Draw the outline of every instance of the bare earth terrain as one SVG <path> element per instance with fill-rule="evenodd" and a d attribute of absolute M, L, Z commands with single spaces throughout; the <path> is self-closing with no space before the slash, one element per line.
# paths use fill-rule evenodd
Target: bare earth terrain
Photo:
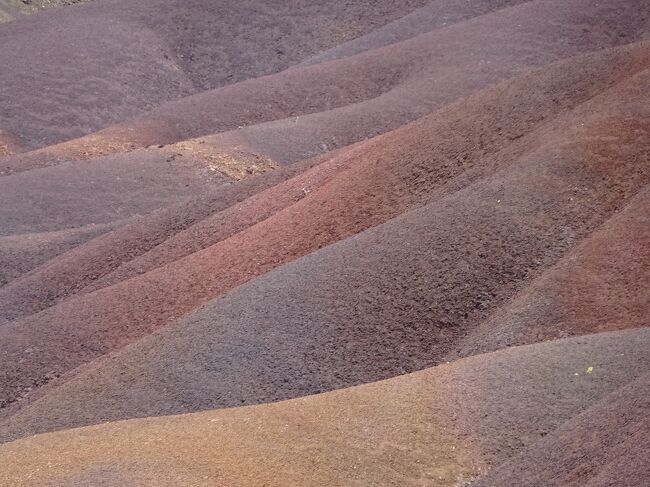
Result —
<path fill-rule="evenodd" d="M 414 0 L 342 1 L 119 0 L 14 2 L 0 1 L 0 316 L 0 486 L 577 486 L 646 486 L 650 481 L 650 5 L 640 0 Z"/>

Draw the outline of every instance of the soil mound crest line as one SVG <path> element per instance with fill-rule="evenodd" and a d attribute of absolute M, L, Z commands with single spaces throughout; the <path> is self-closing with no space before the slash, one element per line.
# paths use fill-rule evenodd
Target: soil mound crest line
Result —
<path fill-rule="evenodd" d="M 452 357 L 470 356 L 476 351 L 495 350 L 511 346 L 557 338 L 650 325 L 650 297 L 646 291 L 650 285 L 650 218 L 646 209 L 650 207 L 650 187 L 645 187 L 630 203 L 557 264 L 544 273 L 460 342 Z"/>
<path fill-rule="evenodd" d="M 368 50 L 375 49 L 406 40 L 413 37 L 487 14 L 512 6 L 520 4 L 531 0 L 481 0 L 469 2 L 459 2 L 455 0 L 433 0 L 409 14 L 394 21 L 365 35 L 341 44 L 318 54 L 300 63 L 297 67 L 311 65 L 351 56 Z"/>

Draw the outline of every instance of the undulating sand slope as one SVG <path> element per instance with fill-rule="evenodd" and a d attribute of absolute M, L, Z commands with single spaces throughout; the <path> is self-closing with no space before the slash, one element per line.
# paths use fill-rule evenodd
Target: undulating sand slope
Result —
<path fill-rule="evenodd" d="M 569 253 L 556 265 L 550 268 L 459 343 L 458 350 L 450 356 L 468 356 L 480 351 L 495 350 L 511 346 L 569 336 L 650 325 L 650 206 L 650 187 L 646 187 L 625 208 L 615 215 L 573 251 Z M 638 164 L 647 166 L 650 162 L 642 157 Z"/>
<path fill-rule="evenodd" d="M 522 486 L 600 487 L 644 485 L 650 477 L 650 404 L 650 373 L 645 375 L 607 396 L 594 406 L 527 448 L 519 454 L 470 485 L 477 487 L 512 485 Z"/>
<path fill-rule="evenodd" d="M 71 5 L 92 0 L 0 0 L 0 22 L 5 22 L 13 20 L 22 15 L 33 14 L 38 12 L 43 9 L 55 7 Z"/>
<path fill-rule="evenodd" d="M 218 229 L 222 224 L 223 215 L 215 215 L 194 225 L 164 242 L 142 256 L 124 264 L 114 272 L 90 284 L 85 290 L 94 290 L 155 268 L 199 250 L 217 242 L 219 234 Z M 569 96 L 591 96 L 602 84 L 593 82 L 597 77 L 604 81 L 601 69 L 605 66 L 614 67 L 610 63 L 615 60 L 615 64 L 622 67 L 626 56 L 635 51 L 639 54 L 647 51 L 648 47 L 640 45 L 623 48 L 577 60 L 568 61 L 555 69 L 566 69 L 569 62 L 579 64 L 583 82 L 589 79 L 590 86 L 585 94 L 577 95 L 581 81 L 573 78 L 571 88 L 577 90 Z M 438 139 L 445 138 L 451 140 L 450 147 L 459 147 L 464 136 L 470 138 L 466 129 L 456 125 L 449 130 L 433 132 Z M 401 158 L 408 159 L 409 154 L 401 144 L 395 153 L 388 150 L 382 155 L 397 160 Z M 520 85 L 526 85 L 529 92 L 534 92 L 539 87 L 528 79 Z M 423 144 L 428 140 L 422 133 L 418 132 L 411 139 L 414 146 L 418 137 Z M 536 115 L 543 118 L 541 104 L 536 106 L 538 111 Z M 565 108 L 570 108 L 575 102 L 565 100 Z M 380 147 L 390 147 L 390 142 L 381 142 Z M 615 76 L 620 76 L 622 68 L 617 67 Z M 557 96 L 560 90 L 558 84 L 552 89 L 558 89 L 553 96 Z M 368 151 L 370 146 L 361 146 L 359 150 Z M 608 73 L 607 78 L 613 80 Z"/>
<path fill-rule="evenodd" d="M 188 138 L 168 133 L 174 125 L 187 134 L 203 134 L 216 131 L 224 122 L 224 109 L 230 117 L 238 117 L 236 126 L 250 124 L 252 114 L 265 119 L 282 118 L 291 114 L 298 115 L 305 111 L 313 111 L 343 105 L 354 100 L 359 101 L 364 94 L 366 98 L 390 87 L 390 79 L 395 77 L 389 66 L 378 63 L 357 63 L 339 65 L 336 69 L 302 71 L 300 77 L 279 78 L 278 83 L 256 82 L 246 84 L 240 89 L 201 95 L 198 99 L 191 98 L 186 101 L 150 115 L 146 119 L 127 125 L 122 132 L 128 133 L 127 142 L 119 139 L 109 142 L 103 141 L 101 137 L 95 136 L 68 144 L 35 152 L 15 159 L 10 166 L 17 169 L 42 164 L 50 164 L 64 154 L 72 152 L 75 157 L 87 158 L 99 152 L 104 153 L 130 149 L 134 145 L 144 145 L 146 140 L 158 142 Z M 401 52 L 403 58 L 398 65 L 404 66 L 406 60 L 415 56 L 413 51 Z M 487 11 L 503 7 L 499 3 L 485 2 Z M 462 17 L 464 12 L 469 16 L 466 6 L 451 7 Z M 206 109 L 206 100 L 214 99 L 211 104 L 212 109 Z M 278 104 L 280 90 L 283 94 L 282 106 Z M 239 105 L 233 108 L 233 94 Z M 287 94 L 293 103 L 287 103 Z M 139 143 L 134 142 L 135 137 L 141 139 Z M 10 165 L 5 163 L 4 173 Z M 259 86 L 266 88 L 259 92 Z M 184 109 L 179 114 L 179 107 Z M 261 103 L 255 104 L 264 97 Z M 435 29 L 433 24 L 429 30 Z M 395 64 L 394 56 L 391 64 Z M 200 116 L 197 120 L 197 111 Z"/>
<path fill-rule="evenodd" d="M 161 106 L 140 117 L 77 140 L 31 153 L 6 158 L 0 163 L 5 173 L 51 164 L 58 160 L 76 159 L 155 144 L 162 144 L 229 130 L 262 122 L 290 118 L 283 125 L 285 133 L 291 126 L 290 138 L 283 143 L 273 134 L 256 133 L 256 138 L 264 141 L 268 147 L 266 155 L 277 161 L 289 162 L 339 147 L 394 129 L 454 100 L 528 69 L 580 53 L 631 42 L 646 37 L 648 30 L 646 8 L 631 0 L 620 2 L 616 8 L 589 0 L 534 0 L 423 34 L 407 40 L 337 61 L 285 71 L 276 75 L 250 80 L 212 91 L 208 91 Z"/>
<path fill-rule="evenodd" d="M 567 74 L 566 65 L 561 64 L 486 91 L 412 125 L 324 163 L 252 199 L 273 195 L 269 203 L 309 189 L 299 200 L 249 228 L 199 252 L 122 283 L 62 303 L 31 317 L 1 327 L 0 341 L 5 404 L 15 404 L 8 412 L 36 431 L 135 416 L 146 416 L 289 398 L 389 377 L 435 364 L 452 351 L 465 335 L 605 222 L 650 181 L 648 160 L 648 105 L 644 100 L 650 71 L 639 71 L 560 115 L 552 109 L 580 96 L 580 83 L 562 96 L 554 69 Z M 243 285 L 172 325 L 77 374 L 54 382 L 50 393 L 29 405 L 33 390 L 80 365 L 170 322 L 208 299 L 308 252 L 313 253 Z M 555 81 L 552 92 L 530 90 L 547 76 Z M 315 252 L 317 248 L 365 229 L 370 229 Z M 526 88 L 527 97 L 516 97 L 517 90 Z"/>
<path fill-rule="evenodd" d="M 165 486 L 530 486 L 645 487 L 650 481 L 650 5 L 643 0 L 361 0 L 244 0 L 0 0 L 0 487 Z"/>
<path fill-rule="evenodd" d="M 647 379 L 634 380 L 645 375 L 650 358 L 646 352 L 650 341 L 648 328 L 574 338 L 509 349 L 466 359 L 380 382 L 272 404 L 121 422 L 36 436 L 0 446 L 0 483 L 16 486 L 85 485 L 187 485 L 314 486 L 326 485 L 365 486 L 452 486 L 463 485 L 489 467 L 513 459 L 507 465 L 525 463 L 516 454 L 529 445 L 538 446 L 540 438 L 560 438 L 588 451 L 587 463 L 577 455 L 575 460 L 591 466 L 602 453 L 593 452 L 566 433 L 570 421 L 586 440 L 591 432 L 613 431 L 610 425 L 593 424 L 588 418 L 600 418 L 602 414 L 574 419 L 579 413 L 604 410 L 611 415 L 606 402 L 593 409 L 589 408 L 628 383 L 634 384 L 621 395 L 647 403 Z M 615 432 L 617 439 L 642 442 L 632 424 L 623 418 L 641 420 L 644 412 L 638 405 L 622 404 L 621 430 Z M 533 464 L 540 462 L 535 456 L 527 461 Z M 507 485 L 487 482 L 483 485 Z"/>
<path fill-rule="evenodd" d="M 109 274 L 120 266 L 164 242 L 173 235 L 214 214 L 218 214 L 253 195 L 287 179 L 319 162 L 314 160 L 269 172 L 229 185 L 222 185 L 182 203 L 168 207 L 140 217 L 134 217 L 122 226 L 49 261 L 8 286 L 5 304 L 20 302 L 20 309 L 25 310 L 30 306 L 35 310 L 43 309 L 70 295 L 85 289 L 103 276 Z M 215 231 L 214 237 L 218 240 L 218 235 L 229 236 L 250 225 L 249 221 L 238 217 Z M 21 261 L 7 264 L 9 268 L 22 265 Z M 201 242 L 197 237 L 198 250 L 202 249 Z M 263 219 L 263 213 L 252 216 Z M 193 252 L 190 246 L 186 252 Z M 13 312 L 20 312 L 17 307 Z"/>
<path fill-rule="evenodd" d="M 86 4 L 21 18 L 0 26 L 0 100 L 0 127 L 21 138 L 28 147 L 38 147 L 80 136 L 146 111 L 163 102 L 193 93 L 282 70 L 322 50 L 366 33 L 423 5 L 425 0 L 390 0 L 322 3 L 316 0 L 300 0 L 289 3 L 279 0 L 236 2 L 224 0 L 98 0 Z"/>
<path fill-rule="evenodd" d="M 469 2 L 460 2 L 453 0 L 432 0 L 425 5 L 408 14 L 362 36 L 342 43 L 330 49 L 325 50 L 296 65 L 301 66 L 316 64 L 354 55 L 358 53 L 396 43 L 439 28 L 449 27 L 454 24 L 507 7 L 516 5 L 531 0 L 477 0 Z"/>
<path fill-rule="evenodd" d="M 62 298 L 91 284 L 87 289 L 95 289 L 170 262 L 215 243 L 229 235 L 220 230 L 224 216 L 216 213 L 225 208 L 223 200 L 217 193 L 217 205 L 213 191 L 205 197 L 192 200 L 189 204 L 169 210 L 144 222 L 139 222 L 47 265 L 1 292 L 5 303 L 3 316 L 15 318 L 44 308 Z M 535 124 L 551 113 L 567 108 L 591 96 L 600 89 L 644 66 L 649 49 L 644 43 L 595 54 L 559 65 L 538 83 L 531 81 L 534 75 L 521 81 L 518 90 L 523 93 L 547 90 L 546 113 L 535 104 L 539 101 L 532 98 L 525 111 L 532 114 L 532 119 L 526 124 Z M 442 158 L 457 157 L 459 149 L 455 145 L 464 142 L 463 136 L 457 136 L 462 127 L 448 125 L 443 134 L 450 139 L 443 149 L 447 152 L 437 156 Z M 171 234 L 189 228 L 188 231 L 161 246 L 148 255 L 124 266 L 111 276 L 96 283 L 91 282 L 109 273 L 125 262 L 149 250 Z M 266 176 L 248 185 L 248 195 L 252 194 L 250 188 L 266 187 L 283 179 L 280 175 Z M 254 221 L 258 221 L 278 206 L 275 199 L 253 215 Z M 510 116 L 510 112 L 520 110 L 516 105 L 528 103 L 520 98 L 514 105 L 508 104 L 500 115 L 503 119 Z M 137 152 L 126 157 L 131 160 L 155 160 L 155 156 Z M 403 144 L 397 142 L 391 157 L 397 159 L 405 156 Z M 428 136 L 434 146 L 443 133 L 432 132 Z M 275 133 L 274 140 L 288 140 L 287 131 Z M 478 99 L 471 110 L 478 114 L 483 110 Z M 99 251 L 96 247 L 110 250 L 110 261 Z M 308 184 L 298 188 L 297 197 L 304 196 Z M 238 217 L 237 232 L 245 227 L 244 220 Z M 410 139 L 415 146 L 422 134 L 417 133 Z M 383 143 L 375 152 L 375 157 L 382 157 Z M 215 212 L 213 217 L 196 226 L 191 226 Z M 554 96 L 560 97 L 565 105 L 551 101 Z M 562 81 L 553 80 L 554 73 L 561 73 Z M 505 91 L 500 96 L 503 101 L 511 94 Z M 190 154 L 189 165 L 196 163 Z M 483 153 L 479 150 L 473 154 L 480 157 Z M 484 124 L 490 129 L 493 120 Z M 176 153 L 163 154 L 167 159 Z M 314 183 L 310 182 L 308 190 L 313 190 Z M 5 211 L 13 211 L 10 205 Z M 77 211 L 84 211 L 83 206 Z M 459 117 L 467 117 L 461 113 Z"/>
<path fill-rule="evenodd" d="M 127 171 L 131 164 L 138 165 L 156 165 L 159 156 L 162 167 L 168 167 L 189 166 L 193 171 L 196 166 L 205 168 L 206 163 L 208 167 L 224 165 L 223 159 L 219 158 L 206 160 L 200 160 L 194 155 L 198 146 L 198 152 L 203 152 L 202 145 L 192 143 L 188 151 L 189 158 L 180 157 L 176 159 L 179 150 L 183 151 L 176 146 L 172 152 L 162 149 L 155 149 L 126 156 L 119 156 L 116 161 L 109 158 L 98 160 L 96 164 L 90 164 L 94 169 L 85 168 L 89 165 L 85 162 L 66 165 L 59 172 L 64 184 L 67 179 L 63 176 L 67 174 L 75 174 L 78 165 L 81 171 L 92 174 L 96 170 L 101 177 L 103 171 L 110 172 L 110 167 L 115 166 Z M 93 178 L 80 184 L 63 187 L 57 184 L 53 197 L 52 205 L 46 204 L 50 201 L 43 195 L 44 200 L 39 207 L 44 210 L 39 217 L 34 213 L 30 214 L 32 219 L 44 219 L 47 224 L 52 225 L 51 220 L 64 224 L 66 218 L 76 217 L 79 224 L 99 214 L 105 216 L 120 216 L 115 214 L 119 208 L 106 208 L 101 199 L 96 202 L 92 201 L 90 205 L 80 204 L 70 216 L 68 212 L 62 211 L 68 206 L 60 202 L 75 201 L 75 198 L 84 199 L 79 196 L 93 192 Z M 263 146 L 263 152 L 273 151 L 272 146 L 278 151 L 278 146 L 289 147 L 296 141 L 296 135 L 302 135 L 296 132 L 294 121 L 289 120 L 273 127 L 264 127 L 258 130 L 253 126 L 246 137 L 246 145 L 253 145 L 259 148 Z M 616 70 L 621 69 L 623 76 L 627 71 L 629 64 L 638 63 L 646 49 L 642 44 L 631 48 L 624 48 L 620 51 L 612 51 L 604 58 L 599 61 L 601 68 L 589 73 L 600 81 L 604 75 L 607 82 L 613 82 L 619 75 Z M 214 150 L 217 154 L 226 153 L 241 142 L 241 138 L 229 136 L 225 138 L 217 136 L 218 141 L 207 141 L 206 145 L 208 154 L 211 158 Z M 236 164 L 248 167 L 260 163 L 260 159 L 253 153 L 240 151 L 234 158 Z M 5 210 L 10 216 L 16 214 L 17 210 L 29 203 L 20 190 L 10 190 L 8 194 L 13 194 L 17 202 L 16 208 L 10 204 L 5 205 Z M 83 274 L 78 275 L 76 279 L 61 279 L 67 282 L 83 283 L 89 275 L 102 275 L 102 270 L 96 270 L 91 273 L 85 272 L 85 266 L 75 267 L 72 271 L 83 270 Z M 126 201 L 131 201 L 137 207 L 143 205 L 140 201 L 143 197 L 136 187 L 135 193 L 122 196 Z M 62 292 L 47 289 L 48 298 L 41 300 L 41 305 L 51 302 L 52 297 L 61 296 Z M 38 171 L 26 178 L 25 184 L 28 188 L 24 191 L 29 194 L 29 181 L 38 176 Z M 120 260 L 113 255 L 113 259 L 105 266 L 109 268 Z M 312 132 L 312 141 L 325 140 L 319 139 L 318 130 Z M 585 64 L 584 69 L 594 69 L 595 62 Z M 154 205 L 151 199 L 144 198 L 149 207 Z M 111 198 L 112 192 L 107 188 L 107 198 Z M 45 277 L 41 275 L 36 279 L 41 281 Z M 612 63 L 612 69 L 607 66 L 608 62 Z M 308 137 L 297 137 L 306 141 Z M 267 160 L 261 159 L 262 164 Z M 240 132 L 247 132 L 246 128 Z M 146 245 L 139 247 L 146 249 Z M 35 294 L 32 299 L 37 299 Z M 107 169 L 102 168 L 109 165 Z M 584 83 L 586 78 L 582 78 Z"/>
<path fill-rule="evenodd" d="M 4 231 L 9 233 L 55 231 L 143 213 L 198 191 L 213 183 L 212 178 L 202 178 L 210 171 L 223 169 L 246 174 L 271 165 L 266 153 L 283 162 L 291 162 L 376 133 L 378 128 L 354 127 L 342 124 L 339 115 L 336 111 L 300 122 L 300 129 L 293 118 L 220 136 L 217 140 L 185 141 L 163 149 L 154 149 L 132 155 L 95 159 L 93 164 L 67 162 L 57 169 L 52 168 L 20 177 L 8 178 L 2 181 L 3 211 L 2 219 L 9 222 Z M 350 63 L 351 69 L 342 77 L 339 69 L 314 72 L 304 73 L 293 81 L 311 91 L 304 93 L 285 81 L 282 89 L 294 88 L 291 95 L 298 100 L 306 100 L 309 110 L 323 109 L 360 100 L 388 88 L 396 74 L 375 60 L 364 71 L 359 63 Z M 246 97 L 228 110 L 226 105 L 236 98 L 228 89 L 217 100 L 218 111 L 206 107 L 203 98 L 185 109 L 182 118 L 177 112 L 177 107 L 168 111 L 178 119 L 175 123 L 184 127 L 198 125 L 196 111 L 224 117 L 223 112 L 249 117 L 251 107 L 266 107 L 265 97 L 271 96 L 277 106 L 277 90 L 260 89 L 254 80 L 238 92 Z M 45 165 L 52 165 L 58 159 L 48 150 L 22 156 L 14 163 L 23 169 L 30 167 L 24 160 L 36 157 Z M 131 167 L 135 167 L 139 173 L 150 173 L 154 176 L 146 181 L 152 185 L 145 192 L 135 183 Z M 83 148 L 82 157 L 88 157 L 98 150 L 94 142 Z M 129 128 L 130 133 L 146 133 L 143 127 Z M 287 114 L 290 110 L 285 106 L 281 112 L 269 115 L 273 117 Z M 256 152 L 240 149 L 254 144 Z M 111 150 L 130 148 L 117 143 Z M 334 137 L 324 126 L 339 133 Z M 364 116 L 359 112 L 354 119 L 361 120 Z M 314 94 L 320 98 L 320 105 L 316 103 Z M 406 57 L 399 61 L 404 65 Z M 393 120 L 390 126 L 399 124 Z M 495 9 L 503 5 L 494 4 Z"/>
<path fill-rule="evenodd" d="M 45 262 L 94 238 L 126 223 L 124 220 L 112 223 L 100 225 L 94 224 L 68 230 L 40 233 L 23 234 L 0 237 L 0 286 L 22 275 Z"/>
<path fill-rule="evenodd" d="M 226 167 L 204 163 L 164 159 L 144 153 L 133 157 L 112 157 L 100 158 L 78 164 L 67 163 L 38 169 L 0 178 L 0 235 L 59 231 L 94 224 L 106 224 L 175 204 L 221 185 L 235 181 L 235 174 L 229 173 Z M 258 160 L 239 163 L 243 171 L 242 177 L 272 169 L 276 166 L 271 161 Z"/>
<path fill-rule="evenodd" d="M 144 267 L 146 271 L 188 255 L 188 250 L 197 250 L 213 245 L 307 196 L 313 220 L 340 227 L 344 225 L 319 214 L 321 202 L 314 199 L 319 187 L 337 174 L 348 194 L 345 201 L 335 198 L 328 205 L 338 207 L 331 210 L 337 219 L 346 222 L 347 229 L 336 232 L 323 233 L 319 226 L 301 235 L 302 250 L 286 254 L 285 260 L 276 260 L 273 265 L 377 224 L 429 199 L 429 193 L 468 171 L 490 171 L 499 160 L 507 161 L 536 143 L 537 136 L 522 137 L 563 111 L 580 104 L 615 83 L 648 66 L 650 52 L 646 42 L 610 51 L 603 51 L 566 61 L 522 77 L 435 113 L 415 124 L 383 138 L 378 138 L 327 159 L 307 173 L 260 194 L 246 202 L 246 209 L 231 207 L 225 215 L 217 212 L 225 207 L 214 208 L 210 202 L 192 201 L 204 219 L 213 213 L 212 222 L 198 237 L 196 232 L 182 236 L 176 251 L 168 252 L 165 245 L 160 251 L 165 256 Z M 83 261 L 92 260 L 91 268 L 76 261 L 74 265 L 60 265 L 54 261 L 0 290 L 2 305 L 0 318 L 14 319 L 39 311 L 75 290 L 79 290 L 134 256 L 128 243 L 114 239 L 110 247 L 126 248 L 120 257 L 119 250 L 111 248 L 111 261 L 93 251 Z M 455 183 L 457 187 L 470 183 L 471 174 Z M 188 219 L 172 212 L 172 217 L 178 220 Z M 317 238 L 307 237 L 315 231 L 321 232 Z M 497 158 L 495 154 L 504 149 L 510 150 Z M 140 239 L 146 230 L 135 230 Z M 202 266 L 211 259 L 201 256 Z M 199 249 L 190 242 L 203 242 Z M 156 219 L 150 231 L 157 231 Z M 212 266 L 220 266 L 222 256 Z M 214 281 L 214 275 L 201 285 Z M 282 252 L 274 243 L 273 251 Z M 69 254 L 62 259 L 71 263 Z M 75 255 L 85 252 L 82 247 Z M 128 271 L 124 278 L 134 274 Z M 322 198 L 329 198 L 327 191 Z"/>

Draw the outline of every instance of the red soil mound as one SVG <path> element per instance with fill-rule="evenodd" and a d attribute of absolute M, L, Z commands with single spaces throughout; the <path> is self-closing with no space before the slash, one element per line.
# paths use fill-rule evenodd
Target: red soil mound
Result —
<path fill-rule="evenodd" d="M 131 260 L 162 243 L 171 236 L 214 214 L 218 214 L 254 194 L 287 179 L 319 161 L 315 160 L 277 170 L 230 185 L 223 185 L 180 204 L 165 208 L 148 215 L 132 219 L 130 223 L 60 256 L 35 269 L 30 273 L 0 290 L 0 294 L 4 294 L 2 312 L 3 316 L 30 314 L 50 306 L 62 299 L 83 289 L 96 280 L 113 271 L 122 264 Z M 219 240 L 218 234 L 228 236 L 246 227 L 248 221 L 237 218 L 213 236 Z"/>
<path fill-rule="evenodd" d="M 258 196 L 248 204 L 244 213 L 237 207 L 230 208 L 239 216 L 224 225 L 224 214 L 214 216 L 222 230 L 214 234 L 215 225 L 209 225 L 201 240 L 205 245 L 214 244 L 233 234 L 230 228 L 241 231 L 248 222 L 256 223 L 278 209 L 311 191 L 309 207 L 314 221 L 325 221 L 326 217 L 319 214 L 323 203 L 313 200 L 318 185 L 346 167 L 353 167 L 352 172 L 340 177 L 343 185 L 339 190 L 348 194 L 343 198 L 335 198 L 324 206 L 335 205 L 338 209 L 332 209 L 333 221 L 343 219 L 349 221 L 338 232 L 323 233 L 317 238 L 306 237 L 313 231 L 304 232 L 299 245 L 308 245 L 295 253 L 285 252 L 284 260 L 304 253 L 395 216 L 407 208 L 427 200 L 430 192 L 470 168 L 478 161 L 511 145 L 511 154 L 503 154 L 500 159 L 506 159 L 528 144 L 521 136 L 554 115 L 591 97 L 604 88 L 647 65 L 649 52 L 644 43 L 561 63 L 543 72 L 529 75 L 434 115 L 387 138 L 379 138 L 367 147 L 355 149 L 348 155 L 335 157 L 320 167 L 288 183 Z M 69 282 L 78 290 L 87 285 L 92 278 L 101 277 L 123 262 L 125 256 L 134 257 L 127 244 L 123 256 L 111 248 L 111 262 L 107 264 L 105 256 L 91 253 L 86 260 L 97 261 L 92 269 L 75 262 L 68 270 L 54 262 L 0 290 L 3 305 L 0 315 L 6 319 L 14 319 L 43 309 L 54 301 L 70 294 Z M 155 264 L 168 263 L 189 253 L 175 251 L 166 258 L 153 260 Z M 409 163 L 398 167 L 392 162 L 404 159 Z M 271 244 L 273 251 L 279 251 L 284 245 Z M 468 176 L 456 184 L 467 184 L 472 178 Z M 200 267 L 205 267 L 206 256 L 200 256 Z M 185 242 L 198 238 L 191 234 L 184 238 Z M 194 205 L 213 207 L 195 200 Z M 365 185 L 367 188 L 353 188 L 349 185 Z M 223 256 L 212 264 L 219 267 Z M 274 266 L 283 261 L 273 257 Z M 215 280 L 212 273 L 205 283 Z M 156 231 L 155 221 L 148 226 Z M 531 96 L 525 99 L 519 95 L 524 93 Z M 257 274 L 267 269 L 259 267 Z M 379 170 L 386 167 L 386 175 Z M 382 165 L 373 168 L 377 161 Z M 150 264 L 143 269 L 152 269 Z"/>
<path fill-rule="evenodd" d="M 214 215 L 169 239 L 145 254 L 125 264 L 109 275 L 90 284 L 85 290 L 95 290 L 110 284 L 114 284 L 120 281 L 163 265 L 218 242 L 219 233 L 218 229 L 223 223 L 223 215 Z M 593 72 L 590 78 L 592 80 L 600 75 Z M 616 57 L 620 60 L 620 54 L 624 51 L 618 51 Z M 424 136 L 418 133 L 415 137 L 420 137 L 424 141 Z M 386 157 L 391 158 L 391 152 L 386 152 Z M 453 128 L 460 134 L 460 127 Z M 639 164 L 645 164 L 645 161 L 640 160 Z M 443 137 L 451 137 L 448 133 Z M 400 157 L 395 152 L 395 158 Z M 386 147 L 392 143 L 385 143 Z M 409 156 L 406 151 L 404 157 Z M 635 235 L 640 238 L 641 233 Z M 572 86 L 577 87 L 577 82 Z M 442 138 L 442 134 L 437 135 Z M 643 245 L 642 240 L 639 245 Z M 639 269 L 644 268 L 640 265 Z"/>
<path fill-rule="evenodd" d="M 283 262 L 430 200 L 426 206 L 284 267 L 234 291 L 182 321 L 139 343 L 76 382 L 81 397 L 93 390 L 84 406 L 87 421 L 185 410 L 279 399 L 386 377 L 436 363 L 473 326 L 522 288 L 527 280 L 557 262 L 567 250 L 603 222 L 649 181 L 648 167 L 637 165 L 639 155 L 647 155 L 646 104 L 641 103 L 649 71 L 640 72 L 552 121 L 556 107 L 582 96 L 577 82 L 564 96 L 559 94 L 557 72 L 566 72 L 564 63 L 488 91 L 353 151 L 349 158 L 335 158 L 258 196 L 273 195 L 268 201 L 312 187 L 303 183 L 316 176 L 331 180 L 273 216 L 205 250 L 121 284 L 66 301 L 35 316 L 2 327 L 2 367 L 7 403 L 22 397 L 28 389 L 166 323 L 210 298 Z M 531 87 L 546 78 L 554 80 L 552 96 L 542 88 L 533 98 Z M 120 397 L 138 390 L 138 397 L 122 403 Z M 529 97 L 516 97 L 516 91 L 525 88 Z M 545 125 L 537 117 L 552 118 Z M 353 360 L 344 352 L 354 350 Z"/>
<path fill-rule="evenodd" d="M 587 431 L 609 432 L 613 437 L 638 445 L 645 439 L 635 435 L 633 420 L 643 420 L 647 381 L 634 381 L 650 363 L 645 350 L 650 339 L 648 330 L 635 330 L 521 347 L 475 357 L 380 382 L 279 403 L 179 416 L 128 421 L 37 436 L 0 446 L 0 482 L 15 486 L 68 485 L 124 484 L 149 485 L 278 485 L 346 485 L 455 486 L 465 483 L 495 462 L 506 461 L 528 446 L 535 447 L 542 436 L 565 438 L 592 461 L 604 456 L 599 448 L 568 439 L 565 424 L 579 424 L 580 440 Z M 616 395 L 636 399 L 636 403 L 622 405 L 623 416 L 613 421 L 601 414 L 573 418 L 613 392 L 631 381 L 632 385 Z M 517 475 L 512 483 L 490 483 L 484 485 L 528 485 Z M 485 443 L 482 429 L 488 429 L 490 441 Z M 558 472 L 557 463 L 548 470 Z"/>

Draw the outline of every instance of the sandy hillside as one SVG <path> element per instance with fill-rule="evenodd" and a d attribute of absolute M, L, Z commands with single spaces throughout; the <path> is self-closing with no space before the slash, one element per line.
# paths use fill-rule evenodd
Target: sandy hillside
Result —
<path fill-rule="evenodd" d="M 648 338 L 650 293 L 650 6 L 641 0 L 480 0 L 320 1 L 97 0 L 79 2 L 0 2 L 0 270 L 0 486 L 180 485 L 503 486 L 644 486 L 648 484 Z"/>

